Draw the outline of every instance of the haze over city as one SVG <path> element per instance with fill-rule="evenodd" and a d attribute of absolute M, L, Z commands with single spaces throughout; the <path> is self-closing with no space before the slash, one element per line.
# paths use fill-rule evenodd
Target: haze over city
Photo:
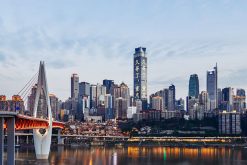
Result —
<path fill-rule="evenodd" d="M 147 48 L 148 68 L 148 95 L 173 83 L 176 87 L 176 96 L 185 98 L 188 94 L 189 75 L 197 72 L 200 82 L 200 90 L 206 90 L 206 71 L 212 69 L 217 61 L 218 64 L 219 87 L 233 87 L 247 88 L 247 80 L 246 76 L 247 68 L 245 62 L 247 51 L 247 34 L 246 30 L 247 2 L 242 0 L 237 3 L 231 0 L 209 1 L 155 1 L 135 1 L 111 1 L 96 1 L 45 1 L 1 1 L 0 10 L 0 82 L 1 92 L 9 97 L 19 92 L 26 83 L 37 71 L 40 60 L 45 60 L 50 93 L 56 94 L 60 99 L 64 100 L 70 96 L 70 77 L 72 73 L 77 73 L 80 77 L 80 81 L 86 81 L 93 84 L 102 83 L 102 79 L 112 79 L 117 83 L 125 82 L 133 93 L 133 54 L 136 47 L 142 46 Z"/>

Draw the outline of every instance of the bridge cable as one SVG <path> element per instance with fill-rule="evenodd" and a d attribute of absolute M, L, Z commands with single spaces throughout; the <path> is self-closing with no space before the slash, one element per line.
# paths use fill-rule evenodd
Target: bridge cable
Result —
<path fill-rule="evenodd" d="M 25 99 L 27 98 L 27 94 L 29 94 L 32 88 L 37 82 L 37 78 L 36 78 L 34 79 L 33 79 L 31 83 L 30 83 L 22 94 L 22 98 Z"/>
<path fill-rule="evenodd" d="M 18 93 L 18 95 L 22 95 L 20 94 L 22 93 L 24 89 L 26 89 L 30 82 L 37 76 L 38 72 L 36 73 L 35 74 L 25 85 Z"/>

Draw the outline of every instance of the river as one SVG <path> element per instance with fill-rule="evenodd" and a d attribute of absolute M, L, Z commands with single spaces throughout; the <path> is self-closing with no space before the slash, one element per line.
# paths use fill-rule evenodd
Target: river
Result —
<path fill-rule="evenodd" d="M 224 148 L 226 147 L 218 148 L 210 147 L 206 148 L 202 147 L 198 148 L 176 147 L 125 147 L 121 148 L 111 147 L 93 147 L 89 148 L 75 147 L 70 147 L 58 146 L 52 148 L 50 155 L 49 160 L 45 161 L 37 161 L 35 157 L 35 153 L 34 148 L 22 148 L 16 149 L 16 165 L 32 165 L 34 164 L 41 165 L 105 165 L 162 165 L 166 164 L 177 165 L 175 164 L 182 165 L 238 165 L 243 164 L 247 165 L 247 148 Z M 5 158 L 6 160 L 6 153 Z"/>

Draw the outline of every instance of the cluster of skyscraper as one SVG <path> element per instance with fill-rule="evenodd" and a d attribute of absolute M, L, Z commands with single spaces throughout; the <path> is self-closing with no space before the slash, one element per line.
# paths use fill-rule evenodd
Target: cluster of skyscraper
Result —
<path fill-rule="evenodd" d="M 198 75 L 194 74 L 190 76 L 189 87 L 189 94 L 187 98 L 187 110 L 189 113 L 191 118 L 199 118 L 199 119 L 207 112 L 224 112 L 222 111 L 230 112 L 235 111 L 241 113 L 245 112 L 246 108 L 246 104 L 245 99 L 246 101 L 245 90 L 243 89 L 236 89 L 236 94 L 234 94 L 234 92 L 233 88 L 229 87 L 224 88 L 222 89 L 218 88 L 218 74 L 217 65 L 216 65 L 213 70 L 207 71 L 207 90 L 205 91 L 201 91 L 201 93 L 199 93 L 199 80 Z"/>
<path fill-rule="evenodd" d="M 217 64 L 213 69 L 206 72 L 207 83 L 206 87 L 206 91 L 200 91 L 199 78 L 197 74 L 191 74 L 189 81 L 188 96 L 186 99 L 186 109 L 184 99 L 176 99 L 176 88 L 173 84 L 168 87 L 153 94 L 151 94 L 149 98 L 150 102 L 148 104 L 147 93 L 147 53 L 146 48 L 140 47 L 135 49 L 133 65 L 133 96 L 130 96 L 129 88 L 124 82 L 119 85 L 115 84 L 113 80 L 104 79 L 102 84 L 91 84 L 87 82 L 79 82 L 79 77 L 76 73 L 71 76 L 71 97 L 61 104 L 60 118 L 64 120 L 97 120 L 120 119 L 124 120 L 132 117 L 136 122 L 145 119 L 150 119 L 154 120 L 167 119 L 177 117 L 191 119 L 198 119 L 200 120 L 206 117 L 218 115 L 224 112 L 233 113 L 237 113 L 245 112 L 246 108 L 245 97 L 245 91 L 242 89 L 237 89 L 235 96 L 232 88 L 228 87 L 221 90 L 218 86 L 218 71 Z"/>
<path fill-rule="evenodd" d="M 132 117 L 132 113 L 136 113 L 136 109 L 140 110 L 139 111 L 148 109 L 147 94 L 147 65 L 146 48 L 139 47 L 135 49 L 134 58 L 134 96 L 130 96 L 129 88 L 125 83 L 115 84 L 113 80 L 103 80 L 103 84 L 91 84 L 87 82 L 79 82 L 79 76 L 76 74 L 72 74 L 71 79 L 71 97 L 65 101 L 62 105 L 62 109 L 60 115 L 62 119 L 67 120 L 75 119 L 80 120 L 95 120 L 122 119 L 127 119 L 128 117 Z"/>
<path fill-rule="evenodd" d="M 128 87 L 124 82 L 119 85 L 115 84 L 113 80 L 106 80 L 108 79 L 103 80 L 103 84 L 91 84 L 87 82 L 79 82 L 79 77 L 76 73 L 71 76 L 71 97 L 63 103 L 63 113 L 62 117 L 67 115 L 70 119 L 76 119 L 80 121 L 85 120 L 94 120 L 99 121 L 117 118 L 120 119 L 127 119 L 127 110 L 129 106 L 130 102 L 130 96 Z"/>
<path fill-rule="evenodd" d="M 135 49 L 133 57 L 133 96 L 130 96 L 130 92 L 128 87 L 125 83 L 115 84 L 113 80 L 106 79 L 100 84 L 91 84 L 87 82 L 80 82 L 78 74 L 72 74 L 71 79 L 71 95 L 65 102 L 59 101 L 55 95 L 50 94 L 50 100 L 54 119 L 66 121 L 71 120 L 83 121 L 88 120 L 101 121 L 115 119 L 123 120 L 132 119 L 135 121 L 148 120 L 157 120 L 173 118 L 183 118 L 193 120 L 197 119 L 201 120 L 206 117 L 218 117 L 219 121 L 219 131 L 222 133 L 237 133 L 241 132 L 240 125 L 240 115 L 246 112 L 246 97 L 244 89 L 236 89 L 235 93 L 232 87 L 228 87 L 221 89 L 218 86 L 218 69 L 217 64 L 213 69 L 206 72 L 206 91 L 200 91 L 200 86 L 198 74 L 192 74 L 189 79 L 188 94 L 186 101 L 186 109 L 184 99 L 176 99 L 176 88 L 173 84 L 166 88 L 154 93 L 149 96 L 149 101 L 148 103 L 147 90 L 147 53 L 146 48 L 139 47 Z M 37 89 L 37 85 L 34 85 L 31 90 L 31 94 L 28 96 L 27 109 L 25 111 L 24 102 L 19 96 L 13 96 L 13 101 L 7 101 L 5 96 L 0 96 L 0 108 L 5 110 L 9 109 L 8 105 L 12 104 L 23 112 L 33 114 L 32 110 L 34 105 L 34 101 Z M 43 112 L 37 112 L 39 117 L 47 116 L 45 111 Z M 46 106 L 46 104 L 41 95 L 40 99 L 41 105 Z"/>

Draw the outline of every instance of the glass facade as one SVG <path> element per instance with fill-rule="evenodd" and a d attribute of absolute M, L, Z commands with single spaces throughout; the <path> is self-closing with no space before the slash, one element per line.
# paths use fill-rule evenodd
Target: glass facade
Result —
<path fill-rule="evenodd" d="M 141 99 L 143 103 L 143 109 L 147 109 L 147 61 L 146 52 L 146 48 L 140 47 L 135 49 L 134 60 L 134 96 L 135 100 L 137 99 Z"/>
<path fill-rule="evenodd" d="M 194 74 L 190 76 L 189 85 L 189 96 L 192 97 L 198 98 L 199 94 L 199 82 L 198 75 L 196 74 Z"/>

